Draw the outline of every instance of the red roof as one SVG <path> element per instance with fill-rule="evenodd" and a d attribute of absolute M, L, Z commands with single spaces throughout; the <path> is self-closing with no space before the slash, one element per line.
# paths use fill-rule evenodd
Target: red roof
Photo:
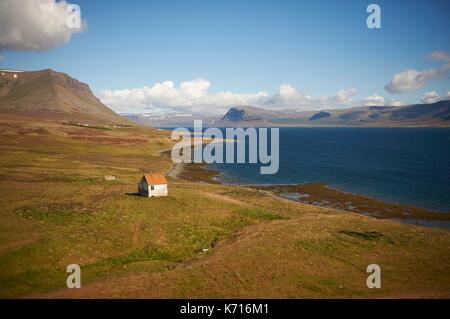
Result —
<path fill-rule="evenodd" d="M 152 185 L 167 184 L 167 181 L 165 175 L 161 173 L 145 173 L 143 177 L 144 177 L 147 182 L 147 184 Z"/>

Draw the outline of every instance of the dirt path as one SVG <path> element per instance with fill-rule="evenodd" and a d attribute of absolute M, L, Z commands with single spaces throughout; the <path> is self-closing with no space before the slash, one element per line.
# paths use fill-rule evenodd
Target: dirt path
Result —
<path fill-rule="evenodd" d="M 170 177 L 178 179 L 181 174 L 183 171 L 186 164 L 182 163 L 177 163 L 179 164 L 174 164 L 170 170 L 168 171 L 167 176 Z"/>

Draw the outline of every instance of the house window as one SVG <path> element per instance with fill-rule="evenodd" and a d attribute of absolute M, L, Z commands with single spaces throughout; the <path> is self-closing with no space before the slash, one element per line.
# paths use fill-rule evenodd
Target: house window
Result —
<path fill-rule="evenodd" d="M 152 186 L 154 185 L 150 186 L 150 188 L 153 192 L 154 189 L 154 186 Z"/>

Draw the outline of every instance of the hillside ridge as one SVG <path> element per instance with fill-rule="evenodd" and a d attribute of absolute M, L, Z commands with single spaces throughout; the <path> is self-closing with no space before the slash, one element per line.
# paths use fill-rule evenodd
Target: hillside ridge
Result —
<path fill-rule="evenodd" d="M 59 72 L 49 69 L 37 71 L 26 71 L 0 70 L 0 112 L 20 115 L 24 115 L 40 119 L 55 121 L 77 122 L 85 124 L 114 124 L 122 125 L 131 123 L 126 120 L 103 104 L 92 92 L 89 85 L 78 80 L 65 73 Z"/>

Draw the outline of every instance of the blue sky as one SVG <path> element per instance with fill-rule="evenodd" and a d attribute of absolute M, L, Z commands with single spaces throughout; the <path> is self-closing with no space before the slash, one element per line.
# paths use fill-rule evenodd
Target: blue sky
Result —
<path fill-rule="evenodd" d="M 450 1 L 261 1 L 248 0 L 238 1 L 174 0 L 156 1 L 129 1 L 71 0 L 80 5 L 82 16 L 87 22 L 87 31 L 73 35 L 69 43 L 42 52 L 3 50 L 2 67 L 34 70 L 50 68 L 67 73 L 89 84 L 95 92 L 152 87 L 155 83 L 170 80 L 178 87 L 179 82 L 202 78 L 210 82 L 208 94 L 230 91 L 237 94 L 266 92 L 270 95 L 277 94 L 281 84 L 288 84 L 303 94 L 317 97 L 325 95 L 330 97 L 340 90 L 354 89 L 353 100 L 358 101 L 374 94 L 382 95 L 387 100 L 418 102 L 427 92 L 434 91 L 444 97 L 450 89 L 448 74 L 442 79 L 433 79 L 420 89 L 394 94 L 389 93 L 384 87 L 394 75 L 407 69 L 422 70 L 439 68 L 444 62 L 425 58 L 432 51 L 450 52 Z M 381 6 L 381 29 L 368 29 L 366 25 L 366 6 L 375 2 Z M 149 104 L 158 104 L 153 99 Z"/>

